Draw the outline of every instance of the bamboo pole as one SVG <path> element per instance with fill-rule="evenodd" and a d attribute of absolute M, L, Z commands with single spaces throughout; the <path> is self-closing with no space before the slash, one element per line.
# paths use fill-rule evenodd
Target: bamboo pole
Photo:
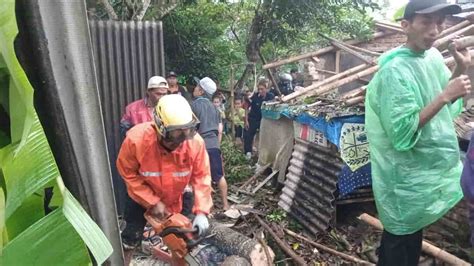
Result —
<path fill-rule="evenodd" d="M 382 20 L 376 20 L 375 23 L 382 24 L 395 28 L 402 29 L 401 25 L 399 24 L 388 21 Z"/>
<path fill-rule="evenodd" d="M 441 38 L 450 34 L 463 28 L 468 26 L 474 22 L 474 14 L 469 14 L 471 15 L 466 16 L 466 20 L 454 26 L 444 30 L 440 35 L 439 38 Z"/>
<path fill-rule="evenodd" d="M 347 84 L 356 80 L 374 73 L 378 71 L 379 67 L 378 65 L 371 67 L 352 75 L 334 82 L 321 87 L 308 93 L 308 96 L 319 95 L 324 94 L 343 85 Z"/>
<path fill-rule="evenodd" d="M 376 56 L 377 57 L 381 55 L 381 53 L 376 52 L 366 49 L 356 46 L 347 44 L 346 44 L 344 45 L 356 51 L 361 51 L 359 52 L 365 53 L 372 56 Z"/>
<path fill-rule="evenodd" d="M 296 233 L 285 228 L 284 231 L 289 235 L 295 238 L 306 242 L 314 246 L 319 249 L 331 254 L 342 258 L 348 261 L 363 265 L 375 265 L 375 264 L 344 253 L 338 251 L 313 241 Z"/>
<path fill-rule="evenodd" d="M 331 44 L 336 47 L 356 57 L 361 60 L 367 64 L 373 65 L 375 63 L 371 60 L 369 60 L 367 59 L 356 51 L 343 45 L 339 42 L 335 41 L 331 41 Z M 340 55 L 339 56 L 340 58 Z"/>
<path fill-rule="evenodd" d="M 345 100 L 344 103 L 345 106 L 352 106 L 356 105 L 360 103 L 363 103 L 365 100 L 365 96 L 359 96 L 355 97 L 348 99 Z"/>
<path fill-rule="evenodd" d="M 301 265 L 307 265 L 304 259 L 299 256 L 285 243 L 284 243 L 270 227 L 269 225 L 264 222 L 261 218 L 254 214 L 255 219 L 259 222 L 264 229 L 268 232 L 283 251 L 293 259 L 296 264 Z"/>
<path fill-rule="evenodd" d="M 266 64 L 261 68 L 265 69 L 274 68 L 283 65 L 291 63 L 302 60 L 308 58 L 320 56 L 333 51 L 338 50 L 337 48 L 333 46 L 329 46 L 316 51 L 303 54 L 297 56 L 293 56 L 289 58 L 273 62 Z M 375 39 L 386 36 L 394 33 L 378 32 L 372 36 L 372 39 Z M 360 44 L 358 43 L 366 42 L 363 40 L 350 40 L 346 42 L 344 42 L 353 45 Z"/>
<path fill-rule="evenodd" d="M 378 27 L 388 30 L 393 31 L 399 33 L 406 33 L 403 30 L 403 29 L 396 27 L 385 24 L 379 23 L 377 22 L 374 24 Z"/>
<path fill-rule="evenodd" d="M 423 240 L 422 245 L 422 251 L 442 261 L 452 265 L 469 266 L 471 264 L 445 251 Z M 357 218 L 379 230 L 383 230 L 383 226 L 379 220 L 365 213 L 363 213 Z"/>
<path fill-rule="evenodd" d="M 460 30 L 452 33 L 446 36 L 435 41 L 433 45 L 435 47 L 439 49 L 437 50 L 443 51 L 447 49 L 449 43 L 454 39 L 460 36 L 465 35 L 473 35 L 474 33 L 474 24 Z"/>
<path fill-rule="evenodd" d="M 360 65 L 352 68 L 333 76 L 326 79 L 320 82 L 313 84 L 298 91 L 292 93 L 283 97 L 282 100 L 284 102 L 288 101 L 303 95 L 307 94 L 307 93 L 316 89 L 322 86 L 338 80 L 358 72 L 362 70 L 367 69 L 368 65 L 364 64 Z"/>
<path fill-rule="evenodd" d="M 270 79 L 273 84 L 278 95 L 280 97 L 282 96 L 281 91 L 276 81 L 271 69 L 266 69 L 267 73 Z M 266 60 L 263 56 L 260 50 L 259 52 L 259 56 L 262 62 L 262 64 L 266 64 Z"/>
<path fill-rule="evenodd" d="M 334 75 L 339 74 L 336 72 L 327 70 L 316 68 L 314 69 L 318 72 L 320 72 L 325 74 Z"/>

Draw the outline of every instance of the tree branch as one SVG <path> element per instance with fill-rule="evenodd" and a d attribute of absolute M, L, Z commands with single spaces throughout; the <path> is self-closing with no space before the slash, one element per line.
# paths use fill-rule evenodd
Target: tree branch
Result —
<path fill-rule="evenodd" d="M 151 0 L 143 0 L 143 3 L 141 9 L 136 13 L 139 13 L 135 15 L 135 20 L 139 21 L 143 20 L 144 15 L 145 17 L 146 12 L 150 6 Z"/>
<path fill-rule="evenodd" d="M 114 20 L 118 20 L 118 17 L 113 7 L 108 1 L 109 0 L 100 0 L 100 1 L 104 7 L 110 19 Z"/>

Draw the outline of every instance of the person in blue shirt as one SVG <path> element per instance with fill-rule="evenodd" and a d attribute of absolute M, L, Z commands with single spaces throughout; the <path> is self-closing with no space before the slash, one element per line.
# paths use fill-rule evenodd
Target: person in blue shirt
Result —
<path fill-rule="evenodd" d="M 244 151 L 248 159 L 250 159 L 252 155 L 252 150 L 254 138 L 256 134 L 260 127 L 260 123 L 262 118 L 261 110 L 261 106 L 263 102 L 270 101 L 274 99 L 274 94 L 268 91 L 268 82 L 265 80 L 261 80 L 258 84 L 258 93 L 254 93 L 250 98 L 249 108 L 246 109 L 245 118 L 244 122 L 246 131 L 244 133 Z"/>

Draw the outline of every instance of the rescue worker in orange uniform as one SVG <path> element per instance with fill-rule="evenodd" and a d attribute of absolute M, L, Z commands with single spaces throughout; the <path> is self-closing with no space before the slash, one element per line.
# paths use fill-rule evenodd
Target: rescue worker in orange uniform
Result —
<path fill-rule="evenodd" d="M 190 184 L 194 191 L 193 226 L 202 234 L 210 227 L 207 217 L 213 204 L 211 196 L 211 180 L 209 160 L 203 139 L 196 132 L 196 128 L 199 122 L 185 98 L 178 94 L 162 96 L 154 111 L 154 122 L 141 123 L 128 131 L 119 153 L 117 161 L 117 167 L 126 184 L 129 196 L 137 203 L 136 208 L 125 212 L 126 227 L 122 233 L 122 239 L 125 249 L 133 249 L 140 244 L 144 226 L 146 222 L 142 215 L 147 210 L 159 218 L 164 218 L 169 214 L 182 212 L 182 196 L 186 185 Z M 130 217 L 130 213 L 135 214 L 135 217 Z"/>

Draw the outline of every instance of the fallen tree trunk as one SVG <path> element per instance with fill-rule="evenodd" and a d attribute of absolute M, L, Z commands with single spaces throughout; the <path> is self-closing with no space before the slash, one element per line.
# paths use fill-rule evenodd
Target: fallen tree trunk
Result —
<path fill-rule="evenodd" d="M 246 259 L 253 265 L 268 265 L 268 263 L 272 263 L 275 256 L 274 252 L 268 247 L 268 252 L 270 253 L 271 261 L 268 260 L 262 245 L 256 240 L 248 237 L 234 230 L 217 223 L 211 223 L 209 228 L 208 234 L 213 236 L 209 238 L 209 242 L 220 249 L 228 255 L 235 255 Z"/>
<path fill-rule="evenodd" d="M 297 239 L 302 240 L 314 246 L 319 249 L 331 254 L 342 258 L 348 261 L 356 263 L 363 265 L 376 265 L 372 263 L 355 257 L 338 251 L 315 242 L 309 239 L 287 229 L 283 230 L 289 235 Z"/>
<path fill-rule="evenodd" d="M 423 240 L 422 245 L 422 251 L 446 263 L 454 265 L 458 265 L 467 266 L 471 264 L 445 251 Z M 377 229 L 383 230 L 383 226 L 379 220 L 365 213 L 364 213 L 357 218 L 363 221 Z"/>
<path fill-rule="evenodd" d="M 272 237 L 282 250 L 288 255 L 292 258 L 297 265 L 306 265 L 306 263 L 303 258 L 302 258 L 295 253 L 294 252 L 290 247 L 282 241 L 270 227 L 270 226 L 265 223 L 261 218 L 256 215 L 253 215 L 262 226 Z"/>
<path fill-rule="evenodd" d="M 329 46 L 316 51 L 307 53 L 300 55 L 277 61 L 267 64 L 262 67 L 264 70 L 269 68 L 273 68 L 298 61 L 308 58 L 315 57 L 331 52 L 338 50 L 337 48 L 333 46 Z M 380 32 L 376 32 L 372 37 L 372 39 L 375 39 L 389 35 L 392 33 Z M 350 40 L 346 42 L 345 43 L 353 45 L 356 45 L 360 43 L 365 42 L 364 40 Z"/>

